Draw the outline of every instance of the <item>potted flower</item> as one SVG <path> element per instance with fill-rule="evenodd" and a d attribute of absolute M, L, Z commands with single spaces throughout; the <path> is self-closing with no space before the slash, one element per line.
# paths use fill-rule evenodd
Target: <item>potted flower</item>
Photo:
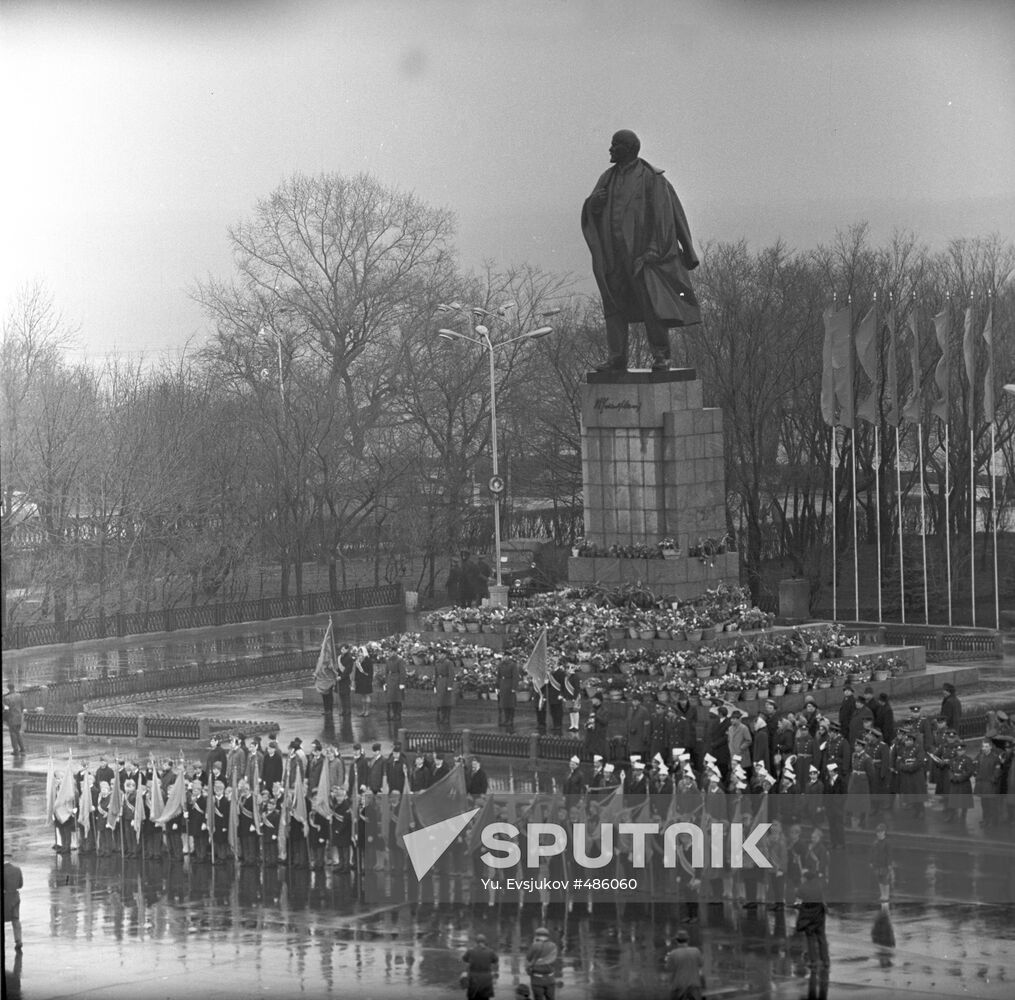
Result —
<path fill-rule="evenodd" d="M 656 544 L 663 559 L 676 559 L 679 555 L 679 547 L 675 539 L 670 536 L 666 536 Z"/>
<path fill-rule="evenodd" d="M 775 671 L 770 674 L 769 692 L 772 697 L 780 697 L 786 693 L 787 679 L 785 673 L 781 671 Z"/>
<path fill-rule="evenodd" d="M 792 669 L 787 675 L 787 689 L 788 693 L 799 693 L 802 689 L 806 679 L 803 672 L 798 669 Z"/>

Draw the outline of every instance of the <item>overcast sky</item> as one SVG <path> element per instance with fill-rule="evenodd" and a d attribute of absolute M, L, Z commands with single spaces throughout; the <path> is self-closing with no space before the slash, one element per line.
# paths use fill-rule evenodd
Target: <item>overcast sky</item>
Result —
<path fill-rule="evenodd" d="M 1011 0 L 700 0 L 188 0 L 53 2 L 2 0 L 0 7 L 0 105 L 2 116 L 0 305 L 6 315 L 17 286 L 41 278 L 89 352 L 157 351 L 206 334 L 208 326 L 187 292 L 197 277 L 232 274 L 226 231 L 292 172 L 368 172 L 456 213 L 462 264 L 529 262 L 576 275 L 579 289 L 591 290 L 588 255 L 577 224 L 581 203 L 608 162 L 609 136 L 620 127 L 639 132 L 644 158 L 665 169 L 684 203 L 696 243 L 745 238 L 757 248 L 781 237 L 800 250 L 831 240 L 836 229 L 866 218 L 877 240 L 904 226 L 935 247 L 952 237 L 1015 232 L 1015 7 Z"/>

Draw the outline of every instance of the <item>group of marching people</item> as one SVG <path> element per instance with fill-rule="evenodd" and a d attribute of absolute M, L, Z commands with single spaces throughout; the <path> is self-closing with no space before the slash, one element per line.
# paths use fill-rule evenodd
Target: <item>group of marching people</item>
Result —
<path fill-rule="evenodd" d="M 333 868 L 340 872 L 384 867 L 404 790 L 420 791 L 441 780 L 454 766 L 449 755 L 420 754 L 410 763 L 397 743 L 388 755 L 374 742 L 370 757 L 357 742 L 351 760 L 344 760 L 335 747 L 313 740 L 308 754 L 298 737 L 283 752 L 276 740 L 238 734 L 226 746 L 215 736 L 203 762 L 150 758 L 144 766 L 131 759 L 101 755 L 93 768 L 89 761 L 69 762 L 61 775 L 51 765 L 47 790 L 48 812 L 55 829 L 54 850 L 63 855 L 77 849 L 80 854 L 177 861 L 189 855 L 193 862 L 219 864 L 233 861 L 243 866 L 287 864 L 297 868 Z M 466 783 L 470 794 L 484 795 L 489 784 L 478 760 L 472 759 Z"/>

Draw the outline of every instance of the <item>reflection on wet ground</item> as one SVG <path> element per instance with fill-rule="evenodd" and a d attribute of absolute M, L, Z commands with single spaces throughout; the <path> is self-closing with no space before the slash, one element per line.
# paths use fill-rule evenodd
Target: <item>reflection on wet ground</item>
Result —
<path fill-rule="evenodd" d="M 18 686 L 30 686 L 84 678 L 112 677 L 140 670 L 161 670 L 183 665 L 260 657 L 317 648 L 321 644 L 324 615 L 315 620 L 300 619 L 285 625 L 279 622 L 249 623 L 226 628 L 191 630 L 157 638 L 142 636 L 113 640 L 5 651 L 3 673 Z M 340 636 L 355 641 L 363 641 L 398 631 L 405 627 L 405 612 L 399 608 L 375 608 L 335 615 Z"/>
<path fill-rule="evenodd" d="M 620 896 L 589 911 L 582 903 L 503 895 L 475 900 L 445 885 L 438 895 L 458 902 L 435 904 L 425 890 L 411 903 L 392 903 L 414 891 L 398 868 L 367 873 L 361 889 L 347 876 L 328 871 L 247 868 L 54 855 L 43 823 L 45 788 L 39 776 L 18 775 L 4 782 L 5 845 L 14 847 L 25 876 L 22 910 L 26 945 L 23 967 L 17 971 L 8 952 L 5 971 L 19 974 L 24 996 L 169 997 L 392 997 L 446 997 L 456 995 L 461 953 L 474 933 L 485 932 L 503 956 L 498 996 L 511 996 L 510 984 L 525 980 L 521 957 L 535 927 L 545 923 L 562 944 L 561 1000 L 665 997 L 662 960 L 678 929 L 686 928 L 705 953 L 711 996 L 789 998 L 806 992 L 802 942 L 793 932 L 793 911 L 747 910 L 730 900 L 702 906 L 693 923 L 685 906 L 661 903 L 633 905 Z M 865 850 L 834 866 L 829 895 L 843 901 L 833 905 L 828 924 L 832 961 L 830 996 L 878 997 L 886 995 L 1003 998 L 1012 996 L 1011 968 L 1015 965 L 1015 926 L 1010 859 L 938 847 L 898 852 L 897 900 L 889 910 L 878 907 Z"/>

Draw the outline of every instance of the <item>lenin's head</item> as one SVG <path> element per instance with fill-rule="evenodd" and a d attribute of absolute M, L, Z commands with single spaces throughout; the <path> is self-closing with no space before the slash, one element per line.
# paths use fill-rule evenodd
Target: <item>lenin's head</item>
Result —
<path fill-rule="evenodd" d="M 610 148 L 610 161 L 616 163 L 626 163 L 638 156 L 640 149 L 640 141 L 633 131 L 623 129 L 618 131 L 613 135 Z"/>

